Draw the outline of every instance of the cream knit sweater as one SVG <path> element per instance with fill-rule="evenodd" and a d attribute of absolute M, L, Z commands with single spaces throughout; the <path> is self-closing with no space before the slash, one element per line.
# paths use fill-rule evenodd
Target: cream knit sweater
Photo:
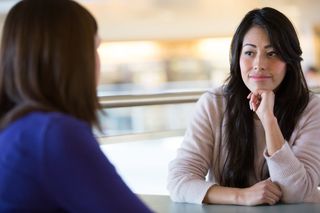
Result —
<path fill-rule="evenodd" d="M 186 132 L 182 145 L 178 150 L 176 158 L 169 165 L 168 188 L 172 200 L 178 202 L 185 202 L 201 204 L 208 189 L 215 184 L 219 184 L 219 176 L 224 158 L 221 161 L 221 165 L 216 166 L 218 151 L 223 153 L 219 156 L 224 156 L 225 151 L 222 144 L 222 150 L 219 150 L 219 143 L 224 139 L 224 123 L 223 114 L 226 104 L 222 94 L 222 88 L 218 88 L 204 93 L 198 101 L 196 107 L 192 120 Z M 320 98 L 312 94 L 310 97 L 310 101 L 303 113 L 295 128 L 289 141 L 283 145 L 283 147 L 271 156 L 267 156 L 265 150 L 265 137 L 262 125 L 259 120 L 254 120 L 255 138 L 257 145 L 255 156 L 255 169 L 256 175 L 252 175 L 250 181 L 252 185 L 261 180 L 259 173 L 264 165 L 269 171 L 271 180 L 279 185 L 283 193 L 282 202 L 290 203 L 303 202 L 315 202 L 320 203 L 320 192 L 317 188 L 320 182 Z"/>

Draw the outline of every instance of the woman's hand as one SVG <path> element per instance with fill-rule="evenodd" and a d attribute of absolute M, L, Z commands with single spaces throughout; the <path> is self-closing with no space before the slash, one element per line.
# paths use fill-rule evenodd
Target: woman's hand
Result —
<path fill-rule="evenodd" d="M 263 126 L 265 131 L 266 143 L 267 152 L 270 156 L 282 147 L 284 143 L 284 138 L 281 131 L 278 123 L 273 111 L 274 109 L 275 95 L 273 91 L 269 90 L 258 90 L 254 92 L 251 92 L 247 97 L 249 100 L 249 105 L 250 109 L 256 113 L 260 120 Z"/>
<path fill-rule="evenodd" d="M 249 100 L 249 105 L 250 109 L 254 111 L 257 115 L 263 124 L 265 124 L 268 120 L 269 119 L 274 117 L 274 112 L 273 114 L 275 96 L 273 91 L 269 90 L 258 90 L 254 92 L 251 92 L 247 97 Z"/>
<path fill-rule="evenodd" d="M 241 205 L 247 205 L 252 206 L 256 205 L 265 204 L 273 205 L 277 203 L 281 198 L 282 194 L 280 187 L 269 179 L 266 180 L 262 181 L 261 181 L 250 187 L 242 189 L 239 190 L 238 203 Z"/>

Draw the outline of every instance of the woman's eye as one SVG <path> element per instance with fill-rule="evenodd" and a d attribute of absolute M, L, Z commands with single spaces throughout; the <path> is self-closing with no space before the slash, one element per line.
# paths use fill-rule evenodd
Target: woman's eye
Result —
<path fill-rule="evenodd" d="M 244 54 L 250 56 L 254 55 L 253 54 L 253 52 L 251 51 L 245 51 Z"/>
<path fill-rule="evenodd" d="M 274 51 L 270 52 L 268 52 L 267 55 L 271 57 L 278 56 L 278 54 Z"/>

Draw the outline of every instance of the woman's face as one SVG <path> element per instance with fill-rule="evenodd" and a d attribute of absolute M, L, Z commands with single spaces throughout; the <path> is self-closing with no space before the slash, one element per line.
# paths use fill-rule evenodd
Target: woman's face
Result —
<path fill-rule="evenodd" d="M 100 62 L 100 57 L 98 51 L 99 45 L 100 47 L 101 40 L 99 36 L 97 34 L 95 37 L 95 63 L 96 71 L 95 69 L 96 73 L 96 82 L 97 86 L 99 84 L 100 72 L 101 63 Z"/>
<path fill-rule="evenodd" d="M 275 90 L 280 84 L 284 78 L 286 73 L 286 64 L 280 57 L 275 49 L 271 46 L 269 38 L 267 32 L 262 28 L 258 26 L 253 26 L 246 34 L 244 37 L 243 44 L 240 57 L 240 63 L 241 75 L 244 82 L 248 89 L 252 92 L 258 90 Z"/>

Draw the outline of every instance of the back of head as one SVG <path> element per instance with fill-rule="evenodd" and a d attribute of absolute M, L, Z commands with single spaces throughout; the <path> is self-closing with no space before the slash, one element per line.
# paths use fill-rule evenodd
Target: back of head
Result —
<path fill-rule="evenodd" d="M 1 127 L 30 111 L 36 110 L 55 111 L 69 114 L 92 124 L 97 123 L 96 112 L 98 105 L 96 93 L 95 52 L 95 38 L 97 31 L 97 25 L 92 15 L 76 2 L 69 0 L 23 0 L 18 3 L 9 11 L 4 24 L 0 55 L 0 115 Z"/>

